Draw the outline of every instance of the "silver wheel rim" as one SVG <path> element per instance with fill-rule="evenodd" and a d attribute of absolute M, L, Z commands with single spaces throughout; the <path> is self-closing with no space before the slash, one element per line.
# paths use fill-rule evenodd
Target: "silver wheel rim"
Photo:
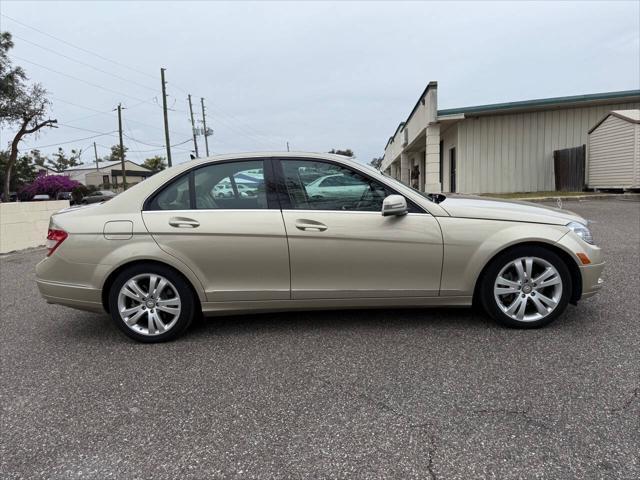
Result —
<path fill-rule="evenodd" d="M 533 322 L 543 319 L 552 313 L 559 304 L 562 294 L 562 280 L 558 271 L 552 264 L 542 258 L 534 257 L 521 257 L 510 262 L 501 269 L 494 283 L 494 297 L 499 308 L 509 317 L 520 322 Z"/>
<path fill-rule="evenodd" d="M 176 324 L 181 312 L 181 304 L 180 297 L 174 285 L 166 278 L 157 274 L 140 274 L 129 279 L 121 288 L 118 297 L 118 310 L 121 318 L 127 327 L 139 334 L 150 336 L 159 335 L 168 331 Z"/>

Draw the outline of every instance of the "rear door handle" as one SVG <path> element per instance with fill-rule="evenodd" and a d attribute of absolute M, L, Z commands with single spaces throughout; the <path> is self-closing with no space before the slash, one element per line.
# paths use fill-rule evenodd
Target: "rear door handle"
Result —
<path fill-rule="evenodd" d="M 300 230 L 307 231 L 316 231 L 321 232 L 327 230 L 327 226 L 319 222 L 313 220 L 303 219 L 298 219 L 295 223 L 296 228 Z"/>
<path fill-rule="evenodd" d="M 181 217 L 171 217 L 169 220 L 169 225 L 173 227 L 180 228 L 196 228 L 201 224 L 197 221 L 189 218 Z"/>

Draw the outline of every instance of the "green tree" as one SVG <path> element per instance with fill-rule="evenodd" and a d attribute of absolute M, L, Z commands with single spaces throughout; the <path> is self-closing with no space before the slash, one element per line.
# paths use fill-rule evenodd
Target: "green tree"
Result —
<path fill-rule="evenodd" d="M 50 162 L 49 158 L 46 156 L 41 154 L 40 150 L 36 149 L 32 149 L 30 153 L 33 164 L 39 166 L 43 167 L 46 166 L 46 163 Z"/>
<path fill-rule="evenodd" d="M 372 159 L 369 164 L 378 170 L 380 170 L 382 163 L 384 157 L 376 157 Z"/>
<path fill-rule="evenodd" d="M 156 156 L 148 158 L 143 162 L 142 166 L 147 168 L 151 170 L 155 173 L 163 170 L 167 167 L 167 163 L 165 158 L 161 156 Z"/>
<path fill-rule="evenodd" d="M 9 156 L 4 167 L 4 200 L 8 202 L 11 185 L 11 176 L 19 154 L 19 142 L 27 135 L 35 133 L 45 127 L 53 127 L 58 122 L 54 119 L 45 119 L 50 103 L 47 97 L 47 93 L 43 86 L 36 83 L 28 85 L 26 73 L 19 66 L 14 66 L 7 54 L 14 45 L 11 34 L 7 32 L 0 32 L 0 126 L 10 126 L 17 130 L 10 144 Z"/>
<path fill-rule="evenodd" d="M 120 161 L 123 157 L 123 155 L 121 155 L 120 146 L 118 145 L 114 145 L 112 146 L 111 147 L 111 153 L 103 158 L 103 161 Z M 128 147 L 124 146 L 123 148 L 124 152 L 124 158 L 126 158 L 126 152 L 128 151 Z"/>
<path fill-rule="evenodd" d="M 59 172 L 65 171 L 66 169 L 82 165 L 80 158 L 82 151 L 81 149 L 79 150 L 72 149 L 70 155 L 68 156 L 61 147 L 59 147 L 57 153 L 53 154 L 54 159 L 48 159 L 49 163 L 53 169 Z"/>
<path fill-rule="evenodd" d="M 23 185 L 34 181 L 37 175 L 35 167 L 30 156 L 28 155 L 22 155 L 17 158 L 12 169 L 12 174 L 9 181 L 8 191 L 18 191 Z M 10 151 L 0 151 L 0 180 L 5 187 L 6 188 L 5 178 L 6 179 L 7 164 L 9 163 Z"/>
<path fill-rule="evenodd" d="M 331 149 L 328 153 L 334 154 L 355 158 L 354 152 L 350 149 L 348 148 L 344 150 L 338 149 Z"/>

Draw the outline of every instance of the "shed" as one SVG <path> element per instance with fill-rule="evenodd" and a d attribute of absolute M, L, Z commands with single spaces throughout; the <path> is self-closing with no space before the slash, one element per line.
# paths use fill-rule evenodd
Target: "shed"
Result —
<path fill-rule="evenodd" d="M 588 131 L 588 187 L 596 189 L 633 189 L 640 188 L 640 108 L 631 110 L 620 110 L 610 111 Z"/>

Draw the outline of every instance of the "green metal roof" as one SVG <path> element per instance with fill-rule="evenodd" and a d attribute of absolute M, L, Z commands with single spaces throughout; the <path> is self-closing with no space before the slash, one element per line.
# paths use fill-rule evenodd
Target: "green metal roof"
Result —
<path fill-rule="evenodd" d="M 640 90 L 628 90 L 626 91 L 609 92 L 583 95 L 559 97 L 493 104 L 438 110 L 437 114 L 441 117 L 445 115 L 483 113 L 497 112 L 503 110 L 525 110 L 558 105 L 618 99 L 627 99 L 631 97 L 640 97 Z"/>

